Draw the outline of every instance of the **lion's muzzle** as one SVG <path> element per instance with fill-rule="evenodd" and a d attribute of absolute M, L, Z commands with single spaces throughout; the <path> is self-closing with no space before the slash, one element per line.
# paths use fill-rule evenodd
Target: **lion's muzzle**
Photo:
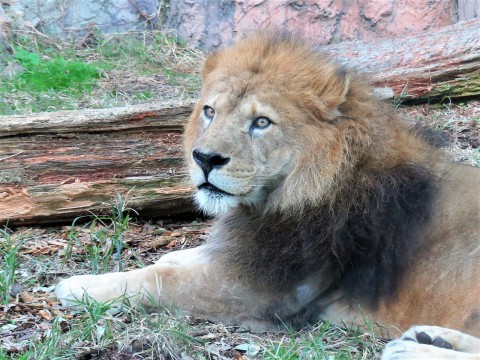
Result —
<path fill-rule="evenodd" d="M 214 152 L 206 153 L 202 152 L 195 148 L 192 152 L 192 156 L 195 161 L 200 167 L 205 175 L 205 178 L 208 182 L 208 176 L 210 172 L 214 169 L 218 169 L 222 167 L 227 164 L 230 160 L 230 158 L 226 157 Z"/>

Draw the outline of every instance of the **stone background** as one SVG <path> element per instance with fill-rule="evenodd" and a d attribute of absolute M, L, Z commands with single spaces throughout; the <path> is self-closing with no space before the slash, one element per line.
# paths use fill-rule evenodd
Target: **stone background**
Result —
<path fill-rule="evenodd" d="M 348 40 L 369 39 L 380 37 L 400 36 L 453 24 L 458 21 L 480 16 L 480 0 L 296 0 L 139 0 L 0 0 L 0 43 L 9 26 L 31 26 L 46 34 L 66 37 L 71 36 L 81 36 L 91 29 L 107 33 L 157 28 L 172 29 L 191 46 L 211 50 L 223 44 L 227 44 L 237 37 L 254 30 L 269 28 L 298 32 L 320 44 L 326 44 Z"/>
<path fill-rule="evenodd" d="M 45 34 L 65 36 L 72 34 L 76 35 L 95 25 L 99 31 L 107 33 L 127 31 L 127 30 L 151 28 L 153 23 L 158 22 L 161 7 L 158 0 L 2 0 L 1 5 L 8 21 L 34 27 Z"/>

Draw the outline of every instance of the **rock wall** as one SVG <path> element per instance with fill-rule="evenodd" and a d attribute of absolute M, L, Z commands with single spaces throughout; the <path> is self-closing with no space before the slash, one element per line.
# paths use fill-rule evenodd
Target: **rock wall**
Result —
<path fill-rule="evenodd" d="M 457 0 L 296 0 L 255 0 L 211 1 L 171 0 L 167 24 L 178 31 L 179 35 L 193 46 L 200 46 L 210 50 L 248 32 L 260 29 L 277 29 L 298 32 L 320 44 L 326 44 L 349 40 L 367 40 L 380 37 L 398 36 L 450 25 L 458 21 Z"/>
<path fill-rule="evenodd" d="M 210 0 L 170 0 L 167 16 L 167 20 L 166 24 L 167 28 L 175 29 L 181 38 L 187 41 L 188 44 L 193 47 L 201 47 L 205 49 L 210 50 L 227 43 L 232 40 L 234 34 L 236 11 L 236 2 L 231 0 L 218 0 L 214 1 Z"/>
<path fill-rule="evenodd" d="M 260 29 L 274 29 L 298 32 L 320 44 L 325 44 L 351 40 L 367 40 L 380 37 L 399 36 L 450 25 L 460 20 L 480 16 L 480 0 L 1 0 L 0 5 L 0 33 L 6 20 L 18 23 L 26 23 L 49 35 L 74 36 L 82 35 L 89 29 L 95 28 L 102 32 L 120 32 L 134 29 L 165 28 L 173 29 L 191 46 L 211 50 L 228 43 L 246 33 Z"/>
<path fill-rule="evenodd" d="M 104 33 L 119 32 L 135 29 L 148 29 L 155 25 L 158 21 L 161 8 L 161 0 L 8 0 L 4 0 L 1 5 L 11 21 L 18 23 L 26 23 L 33 26 L 38 30 L 46 34 L 55 36 L 82 35 L 89 29 L 93 27 Z"/>
<path fill-rule="evenodd" d="M 458 3 L 458 17 L 460 21 L 467 20 L 480 17 L 480 0 L 459 0 Z"/>

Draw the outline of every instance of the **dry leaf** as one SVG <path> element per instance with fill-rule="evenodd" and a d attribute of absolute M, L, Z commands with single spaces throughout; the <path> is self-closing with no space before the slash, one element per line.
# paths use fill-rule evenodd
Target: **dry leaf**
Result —
<path fill-rule="evenodd" d="M 42 309 L 44 310 L 40 310 L 38 313 L 42 318 L 48 321 L 52 321 L 54 317 L 52 316 L 48 310 Z"/>
<path fill-rule="evenodd" d="M 29 293 L 24 291 L 19 294 L 21 300 L 26 303 L 31 302 L 32 302 L 36 299 L 29 294 Z"/>
<path fill-rule="evenodd" d="M 174 247 L 177 243 L 177 240 L 174 240 L 172 241 L 167 245 L 164 247 L 170 249 Z"/>

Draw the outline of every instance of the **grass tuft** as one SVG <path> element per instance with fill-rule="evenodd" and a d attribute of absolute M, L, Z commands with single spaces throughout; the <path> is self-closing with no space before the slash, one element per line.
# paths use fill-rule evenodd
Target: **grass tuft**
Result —
<path fill-rule="evenodd" d="M 272 341 L 267 345 L 263 347 L 262 359 L 269 360 L 286 360 L 309 359 L 348 360 L 353 359 L 374 359 L 379 358 L 379 354 L 382 346 L 370 332 L 358 332 L 350 330 L 343 330 L 331 325 L 327 322 L 321 322 L 310 330 L 297 332 L 289 331 L 289 334 L 284 336 L 279 340 Z"/>
<path fill-rule="evenodd" d="M 65 252 L 64 263 L 72 256 L 72 249 L 75 244 L 85 249 L 85 259 L 90 266 L 93 273 L 96 274 L 113 270 L 113 264 L 118 264 L 117 271 L 124 271 L 122 256 L 122 250 L 127 249 L 127 245 L 124 241 L 124 233 L 128 230 L 131 219 L 129 212 L 134 211 L 128 207 L 128 195 L 123 199 L 121 194 L 117 193 L 116 197 L 110 206 L 111 213 L 108 215 L 96 215 L 79 217 L 75 219 L 68 233 L 69 242 Z M 89 241 L 81 241 L 85 235 L 89 237 Z M 77 227 L 76 223 L 84 223 Z"/>
<path fill-rule="evenodd" d="M 21 240 L 16 240 L 11 235 L 8 229 L 0 229 L 0 253 L 2 257 L 2 260 L 0 264 L 0 301 L 3 305 L 9 303 L 15 282 L 16 272 L 19 265 L 19 249 L 21 248 L 23 241 Z"/>
<path fill-rule="evenodd" d="M 47 60 L 42 59 L 39 53 L 30 52 L 18 47 L 15 58 L 26 70 L 16 76 L 12 83 L 16 90 L 25 91 L 23 90 L 43 92 L 50 90 L 58 91 L 69 90 L 73 92 L 89 92 L 96 84 L 99 77 L 99 69 L 94 65 L 81 61 L 66 60 L 62 57 L 57 57 Z"/>

